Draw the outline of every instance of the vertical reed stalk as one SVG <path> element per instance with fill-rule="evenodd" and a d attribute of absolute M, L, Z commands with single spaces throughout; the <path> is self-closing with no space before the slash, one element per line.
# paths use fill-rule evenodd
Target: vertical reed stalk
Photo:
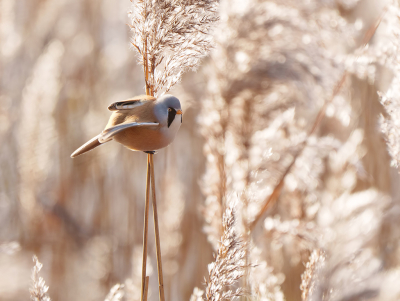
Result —
<path fill-rule="evenodd" d="M 143 250 L 142 271 L 142 282 L 141 297 L 141 301 L 146 301 L 147 297 L 146 286 L 146 270 L 147 256 L 148 234 L 148 218 L 149 208 L 150 186 L 150 154 L 148 154 L 147 165 L 147 171 L 146 192 L 144 221 L 143 240 Z"/>
<path fill-rule="evenodd" d="M 160 238 L 159 233 L 158 218 L 156 200 L 156 191 L 155 184 L 154 169 L 153 154 L 149 154 L 150 162 L 151 177 L 152 195 L 153 214 L 154 220 L 155 239 L 156 243 L 157 268 L 158 272 L 159 292 L 159 300 L 161 301 L 165 301 L 164 290 L 163 276 L 162 269 L 162 261 L 161 257 Z"/>
<path fill-rule="evenodd" d="M 147 301 L 148 293 L 149 277 L 150 276 L 146 276 L 145 281 L 144 293 L 144 297 L 143 301 Z"/>
<path fill-rule="evenodd" d="M 154 225 L 156 246 L 157 266 L 158 273 L 159 291 L 159 301 L 165 301 L 164 286 L 163 279 L 160 240 L 158 221 L 158 217 L 156 199 L 156 193 L 155 182 L 154 169 L 153 152 L 148 152 L 147 169 L 146 195 L 145 212 L 144 223 L 143 246 L 142 278 L 142 286 L 141 301 L 146 301 L 147 297 L 148 281 L 148 277 L 146 277 L 147 246 L 148 238 L 148 219 L 149 205 L 150 185 L 152 190 L 152 201 L 153 209 Z"/>
<path fill-rule="evenodd" d="M 132 36 L 131 42 L 139 55 L 139 63 L 143 66 L 145 81 L 146 94 L 152 96 L 168 92 L 175 84 L 179 82 L 184 71 L 195 70 L 201 58 L 207 55 L 212 46 L 210 35 L 211 26 L 218 20 L 217 6 L 218 8 L 218 0 L 188 1 L 168 1 L 132 0 L 132 22 L 131 26 Z M 156 247 L 160 301 L 165 301 L 162 269 L 162 265 L 156 199 L 153 159 L 154 152 L 148 150 L 148 157 L 145 217 L 143 251 L 147 253 L 147 241 L 149 188 L 151 180 Z M 146 272 L 146 255 L 143 253 L 142 284 L 142 301 L 144 293 Z M 156 72 L 157 67 L 160 72 Z"/>
<path fill-rule="evenodd" d="M 145 79 L 145 83 L 146 95 L 153 95 L 153 91 L 150 89 L 149 80 L 149 66 L 148 61 L 147 44 L 147 36 L 145 39 L 145 44 L 144 48 L 145 52 L 144 57 L 144 63 Z"/>

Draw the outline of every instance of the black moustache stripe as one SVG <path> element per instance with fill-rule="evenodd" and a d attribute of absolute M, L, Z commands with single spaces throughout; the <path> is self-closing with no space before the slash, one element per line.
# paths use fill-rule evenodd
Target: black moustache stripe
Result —
<path fill-rule="evenodd" d="M 177 111 L 171 108 L 172 109 L 168 110 L 168 128 L 169 128 L 175 118 L 177 112 L 175 112 Z"/>

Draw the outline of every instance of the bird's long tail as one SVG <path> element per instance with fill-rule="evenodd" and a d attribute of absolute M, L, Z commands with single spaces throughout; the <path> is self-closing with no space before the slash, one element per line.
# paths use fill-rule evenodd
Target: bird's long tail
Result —
<path fill-rule="evenodd" d="M 98 139 L 100 135 L 98 135 L 87 142 L 80 147 L 71 154 L 71 158 L 72 158 L 76 157 L 93 149 L 102 144 L 103 143 L 100 143 Z"/>

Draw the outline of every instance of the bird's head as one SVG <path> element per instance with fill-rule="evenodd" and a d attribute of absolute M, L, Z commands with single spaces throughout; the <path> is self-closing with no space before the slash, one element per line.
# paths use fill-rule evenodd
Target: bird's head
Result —
<path fill-rule="evenodd" d="M 179 127 L 182 121 L 182 111 L 180 101 L 175 97 L 171 95 L 167 94 L 162 96 L 156 100 L 155 109 L 155 114 L 158 119 L 161 123 L 169 128 L 173 124 Z"/>

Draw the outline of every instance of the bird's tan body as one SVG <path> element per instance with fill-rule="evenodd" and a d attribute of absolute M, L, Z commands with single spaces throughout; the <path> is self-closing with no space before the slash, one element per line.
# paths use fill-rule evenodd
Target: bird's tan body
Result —
<path fill-rule="evenodd" d="M 116 135 L 114 139 L 115 140 L 131 150 L 142 151 L 151 151 L 160 149 L 168 145 L 170 141 L 165 141 L 164 137 L 160 133 L 160 132 L 152 129 L 148 129 L 130 128 Z M 133 136 L 136 139 L 132 139 Z"/>
<path fill-rule="evenodd" d="M 158 150 L 164 147 L 168 144 L 159 130 L 160 130 L 161 125 L 150 128 L 130 128 L 119 133 L 114 136 L 114 140 L 122 144 L 131 150 L 144 151 Z M 153 113 L 153 109 L 155 98 L 147 95 L 148 102 L 139 107 L 130 110 L 118 111 L 114 111 L 110 118 L 105 130 L 114 126 L 125 123 L 136 122 L 157 122 L 156 118 Z"/>
<path fill-rule="evenodd" d="M 176 121 L 171 124 L 167 123 L 168 119 L 158 118 L 155 113 L 155 106 L 161 104 L 153 96 L 141 95 L 128 100 L 114 103 L 109 106 L 109 110 L 113 111 L 108 123 L 102 133 L 90 140 L 75 151 L 70 157 L 75 157 L 95 148 L 103 143 L 114 140 L 128 148 L 135 151 L 151 151 L 158 150 L 167 146 L 172 142 L 180 126 L 180 122 Z M 132 123 L 137 125 L 131 127 Z M 180 109 L 178 114 L 182 114 Z M 124 130 L 120 130 L 122 126 Z"/>

